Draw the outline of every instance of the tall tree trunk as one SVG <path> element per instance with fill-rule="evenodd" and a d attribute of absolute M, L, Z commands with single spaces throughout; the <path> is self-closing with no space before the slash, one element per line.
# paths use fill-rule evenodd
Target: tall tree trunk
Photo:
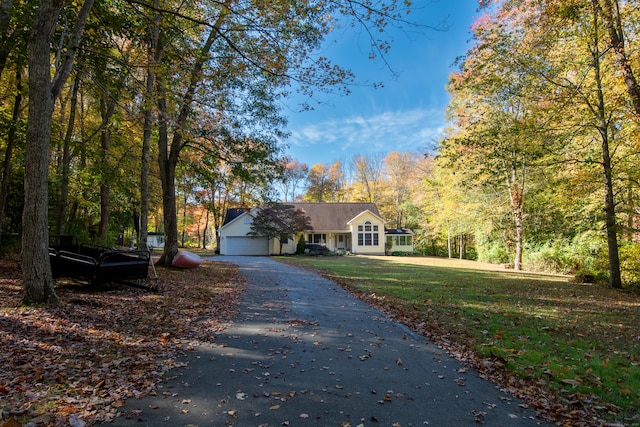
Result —
<path fill-rule="evenodd" d="M 163 252 L 158 262 L 159 265 L 171 266 L 174 257 L 178 251 L 178 238 L 177 215 L 175 180 L 175 172 L 177 164 L 177 157 L 174 152 L 171 156 L 169 150 L 168 125 L 166 118 L 167 114 L 167 104 L 163 88 L 164 80 L 157 77 L 156 80 L 157 89 L 159 94 L 157 103 L 160 117 L 158 131 L 158 160 L 160 172 L 163 204 L 163 218 L 165 234 L 165 244 Z"/>
<path fill-rule="evenodd" d="M 519 272 L 522 268 L 522 262 L 524 238 L 524 195 L 525 169 L 524 158 L 522 161 L 522 168 L 520 180 L 518 178 L 517 169 L 514 164 L 511 171 L 511 176 L 508 180 L 507 185 L 509 189 L 509 193 L 512 215 L 513 215 L 516 238 L 515 247 L 514 270 Z"/>
<path fill-rule="evenodd" d="M 193 65 L 187 87 L 180 104 L 180 111 L 172 127 L 172 140 L 169 146 L 167 115 L 168 111 L 164 87 L 165 82 L 156 76 L 156 86 L 159 92 L 158 98 L 160 114 L 160 128 L 165 128 L 159 132 L 159 162 L 163 199 L 163 214 L 166 240 L 164 250 L 158 262 L 161 265 L 171 265 L 174 257 L 178 251 L 178 228 L 176 200 L 175 175 L 177 165 L 183 145 L 183 136 L 182 132 L 192 108 L 192 104 L 196 89 L 202 78 L 202 69 L 212 46 L 218 35 L 218 30 L 229 12 L 229 6 L 232 0 L 226 0 L 215 24 L 213 24 L 206 40 L 200 50 L 200 55 Z"/>
<path fill-rule="evenodd" d="M 102 94 L 102 105 L 101 112 L 102 116 L 101 131 L 101 158 L 100 201 L 100 218 L 98 230 L 98 236 L 103 239 L 107 239 L 110 216 L 110 189 L 109 187 L 111 179 L 110 174 L 111 168 L 109 159 L 111 142 L 111 128 L 110 123 L 115 110 L 115 101 L 111 98 L 111 94 L 105 90 Z"/>
<path fill-rule="evenodd" d="M 209 227 L 209 211 L 210 210 L 206 209 L 205 215 L 205 223 L 202 236 L 203 236 L 202 241 L 202 249 L 206 249 L 207 247 L 207 234 Z"/>
<path fill-rule="evenodd" d="M 12 166 L 13 152 L 17 141 L 16 130 L 19 125 L 19 121 L 21 116 L 22 104 L 22 69 L 19 68 L 16 72 L 16 95 L 14 99 L 14 104 L 11 124 L 8 131 L 7 140 L 7 145 L 5 151 L 0 188 L 0 243 L 1 239 L 3 226 L 5 216 L 6 203 Z"/>
<path fill-rule="evenodd" d="M 604 94 L 602 84 L 598 29 L 598 16 L 597 12 L 598 0 L 592 0 L 593 28 L 592 64 L 594 71 L 594 76 L 597 87 L 597 100 L 596 112 L 598 122 L 596 126 L 601 140 L 601 145 L 605 203 L 604 207 L 608 250 L 609 270 L 609 285 L 613 288 L 622 288 L 618 243 L 617 237 L 618 229 L 616 219 L 614 192 L 612 177 L 613 173 L 609 143 L 609 130 L 611 125 L 607 117 L 606 107 L 604 99 Z"/>
<path fill-rule="evenodd" d="M 58 298 L 54 290 L 48 251 L 48 175 L 51 129 L 54 103 L 70 73 L 89 12 L 93 6 L 93 0 L 85 0 L 81 8 L 59 67 L 51 81 L 51 58 L 50 41 L 54 33 L 62 3 L 56 0 L 40 0 L 33 21 L 29 38 L 28 52 L 29 74 L 29 109 L 26 135 L 24 193 L 22 251 L 23 292 L 22 303 L 27 305 L 43 303 L 58 303 Z"/>
<path fill-rule="evenodd" d="M 28 48 L 29 74 L 29 97 L 28 120 L 26 133 L 24 190 L 25 196 L 23 212 L 22 264 L 24 287 L 22 303 L 28 305 L 42 303 L 59 303 L 53 287 L 53 281 L 48 253 L 48 217 L 47 212 L 48 190 L 47 192 L 51 127 L 54 99 L 50 77 L 50 38 L 53 34 L 60 8 L 59 2 L 42 0 L 34 18 Z"/>
<path fill-rule="evenodd" d="M 147 244 L 149 213 L 149 183 L 151 139 L 153 127 L 153 108 L 155 77 L 154 73 L 151 68 L 159 63 L 161 56 L 161 52 L 158 48 L 159 42 L 159 22 L 161 18 L 160 14 L 156 13 L 153 19 L 153 23 L 149 25 L 148 44 L 148 56 L 149 65 L 146 76 L 146 87 L 144 99 L 144 122 L 142 146 L 141 161 L 140 188 L 140 214 L 138 238 L 138 249 L 143 250 L 148 250 Z"/>
<path fill-rule="evenodd" d="M 615 53 L 616 62 L 620 70 L 627 89 L 627 92 L 632 103 L 636 118 L 640 124 L 640 86 L 634 74 L 631 62 L 628 57 L 625 46 L 625 39 L 622 20 L 620 13 L 618 0 L 602 0 L 603 5 L 601 8 L 597 1 L 595 6 L 601 13 L 610 38 L 610 44 Z"/>
<path fill-rule="evenodd" d="M 68 124 L 63 145 L 62 170 L 60 193 L 57 210 L 56 227 L 56 234 L 62 234 L 65 232 L 64 227 L 67 215 L 67 209 L 69 188 L 71 153 L 71 144 L 75 123 L 75 118 L 77 109 L 80 80 L 80 73 L 78 73 L 75 79 L 72 93 Z"/>
<path fill-rule="evenodd" d="M 187 217 L 187 201 L 188 197 L 186 191 L 184 194 L 183 216 L 183 221 L 181 237 L 181 246 L 184 247 L 186 243 L 186 239 Z"/>
<path fill-rule="evenodd" d="M 110 192 L 108 179 L 109 163 L 108 159 L 111 139 L 110 127 L 105 127 L 101 133 L 102 163 L 102 170 L 100 186 L 100 218 L 98 230 L 98 236 L 104 240 L 108 234 L 108 228 L 110 216 Z"/>
<path fill-rule="evenodd" d="M 138 249 L 143 250 L 147 250 L 148 221 L 149 211 L 149 184 L 150 156 L 151 138 L 153 122 L 151 103 L 151 96 L 152 98 L 154 79 L 153 74 L 149 69 L 147 76 L 145 100 L 144 123 L 141 160 L 140 189 L 140 212 L 138 238 Z"/>

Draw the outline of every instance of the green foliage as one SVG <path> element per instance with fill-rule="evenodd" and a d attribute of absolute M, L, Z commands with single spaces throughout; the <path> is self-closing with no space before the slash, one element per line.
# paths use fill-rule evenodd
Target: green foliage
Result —
<path fill-rule="evenodd" d="M 498 241 L 484 241 L 477 243 L 477 257 L 478 261 L 499 264 L 503 264 L 512 262 L 512 256 L 502 242 Z"/>
<path fill-rule="evenodd" d="M 304 234 L 301 234 L 296 246 L 296 254 L 299 254 L 297 255 L 303 254 L 305 249 L 306 241 Z"/>
<path fill-rule="evenodd" d="M 552 241 L 536 245 L 526 245 L 523 260 L 525 270 L 531 271 L 568 274 L 576 271 L 575 258 L 572 254 L 572 246 L 563 241 L 559 240 Z"/>
<path fill-rule="evenodd" d="M 621 275 L 623 283 L 626 287 L 631 287 L 636 289 L 640 289 L 640 243 L 636 242 L 627 242 L 629 241 L 623 243 L 620 247 L 621 271 Z"/>

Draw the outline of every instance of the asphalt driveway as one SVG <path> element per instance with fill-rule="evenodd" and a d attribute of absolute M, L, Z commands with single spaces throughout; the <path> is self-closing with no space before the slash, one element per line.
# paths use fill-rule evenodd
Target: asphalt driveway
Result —
<path fill-rule="evenodd" d="M 241 272 L 251 283 L 246 293 L 236 322 L 214 340 L 186 356 L 187 367 L 172 371 L 157 395 L 129 401 L 112 426 L 351 426 L 458 426 L 462 425 L 519 426 L 547 425 L 519 400 L 507 394 L 448 356 L 438 347 L 355 298 L 331 282 L 317 275 L 298 268 L 282 264 L 268 257 L 216 257 L 215 260 L 238 263 Z"/>

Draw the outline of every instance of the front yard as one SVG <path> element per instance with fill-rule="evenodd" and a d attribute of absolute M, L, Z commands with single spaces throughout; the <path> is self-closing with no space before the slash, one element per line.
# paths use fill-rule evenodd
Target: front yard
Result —
<path fill-rule="evenodd" d="M 567 277 L 507 271 L 496 266 L 469 261 L 424 257 L 357 257 L 281 257 L 282 261 L 314 269 L 387 312 L 448 350 L 459 359 L 523 398 L 550 419 L 572 425 L 601 425 L 606 422 L 640 426 L 640 294 L 615 290 L 596 285 L 572 283 Z"/>
<path fill-rule="evenodd" d="M 62 302 L 61 307 L 17 307 L 21 294 L 20 272 L 15 261 L 0 259 L 0 412 L 0 425 L 66 425 L 81 426 L 111 420 L 129 398 L 155 393 L 156 386 L 166 372 L 180 364 L 178 356 L 203 341 L 209 340 L 229 322 L 236 313 L 239 296 L 245 286 L 237 277 L 237 267 L 228 264 L 205 262 L 196 270 L 158 269 L 162 293 L 156 294 L 135 288 L 107 285 L 97 289 L 76 282 L 59 280 L 56 291 Z"/>

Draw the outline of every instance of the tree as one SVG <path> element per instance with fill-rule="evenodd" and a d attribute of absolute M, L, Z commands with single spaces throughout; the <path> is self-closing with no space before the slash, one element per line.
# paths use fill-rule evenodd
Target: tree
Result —
<path fill-rule="evenodd" d="M 392 227 L 401 228 L 405 227 L 407 212 L 405 212 L 410 198 L 410 191 L 412 182 L 417 164 L 416 159 L 420 156 L 416 153 L 404 152 L 403 153 L 392 151 L 383 159 L 385 176 L 387 181 L 387 187 L 390 197 L 390 202 L 389 206 L 391 214 L 389 216 Z"/>
<path fill-rule="evenodd" d="M 301 232 L 312 229 L 310 224 L 311 220 L 301 209 L 295 209 L 293 205 L 277 204 L 261 208 L 253 219 L 251 226 L 251 230 L 248 235 L 254 237 L 265 237 L 269 239 L 277 238 L 279 242 L 280 254 L 282 254 L 282 245 L 290 238 L 294 238 L 295 235 Z"/>
<path fill-rule="evenodd" d="M 282 173 L 281 177 L 278 181 L 281 185 L 283 196 L 283 202 L 295 201 L 297 196 L 296 193 L 300 184 L 307 176 L 310 167 L 304 163 L 300 163 L 297 159 L 293 159 L 286 157 L 281 161 L 282 169 Z"/>
<path fill-rule="evenodd" d="M 376 203 L 380 197 L 382 168 L 382 161 L 379 155 L 366 156 L 358 155 L 353 157 L 351 161 L 352 177 L 351 191 L 353 200 L 365 202 Z"/>
<path fill-rule="evenodd" d="M 339 201 L 341 198 L 341 190 L 344 177 L 341 166 L 341 162 L 337 161 L 329 167 L 324 164 L 316 164 L 310 168 L 307 178 L 308 182 L 307 191 L 304 197 L 305 201 L 318 202 Z"/>
<path fill-rule="evenodd" d="M 509 201 L 515 222 L 516 238 L 523 233 L 525 221 L 532 213 L 524 202 L 534 188 L 544 188 L 546 178 L 539 174 L 543 166 L 547 175 L 580 183 L 571 194 L 564 194 L 564 200 L 576 200 L 575 209 L 588 204 L 572 195 L 580 188 L 593 188 L 596 182 L 600 183 L 599 193 L 603 196 L 597 216 L 587 227 L 604 230 L 608 249 L 609 280 L 612 287 L 621 287 L 618 250 L 618 222 L 616 218 L 616 195 L 630 184 L 628 171 L 638 151 L 629 124 L 628 110 L 631 96 L 624 100 L 625 83 L 629 94 L 629 70 L 621 69 L 620 42 L 615 50 L 610 42 L 620 36 L 620 28 L 631 29 L 623 24 L 612 36 L 609 25 L 621 18 L 611 14 L 613 3 L 605 1 L 604 11 L 599 0 L 578 0 L 569 2 L 557 0 L 533 1 L 495 1 L 494 16 L 486 16 L 477 22 L 474 30 L 479 42 L 465 59 L 462 70 L 451 79 L 451 87 L 456 91 L 452 108 L 457 118 L 455 131 L 445 143 L 459 161 L 457 165 L 468 164 L 464 169 L 476 183 L 500 170 L 509 191 Z M 577 224 L 566 224 L 577 235 Z M 610 40 L 606 43 L 607 26 Z M 558 230 L 557 236 L 567 237 Z M 546 197 L 555 197 L 550 191 Z M 516 247 L 516 264 L 519 255 Z"/>
<path fill-rule="evenodd" d="M 640 86 L 634 72 L 632 62 L 629 58 L 626 47 L 625 24 L 619 0 L 601 0 L 594 3 L 593 5 L 602 16 L 609 36 L 610 46 L 614 49 L 616 63 L 619 67 L 621 76 L 626 86 L 627 92 L 632 104 L 632 108 L 640 126 Z M 626 2 L 623 6 L 629 11 L 631 4 Z"/>
<path fill-rule="evenodd" d="M 48 175 L 51 128 L 54 103 L 71 71 L 84 29 L 84 25 L 93 6 L 93 0 L 85 0 L 78 11 L 73 29 L 67 40 L 61 61 L 57 65 L 52 81 L 51 76 L 51 41 L 58 19 L 62 4 L 52 0 L 40 0 L 32 24 L 29 40 L 28 53 L 29 75 L 29 100 L 25 164 L 25 197 L 23 215 L 22 260 L 24 290 L 21 303 L 28 305 L 42 303 L 57 303 L 58 299 L 53 287 L 53 281 L 48 252 Z"/>

